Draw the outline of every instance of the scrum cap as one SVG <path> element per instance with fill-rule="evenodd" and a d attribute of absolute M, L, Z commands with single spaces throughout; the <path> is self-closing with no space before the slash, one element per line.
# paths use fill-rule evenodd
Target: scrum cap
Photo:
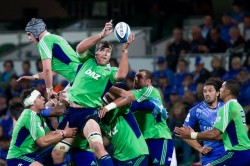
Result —
<path fill-rule="evenodd" d="M 38 39 L 40 34 L 46 30 L 46 25 L 42 19 L 36 18 L 32 18 L 28 23 L 26 26 L 25 31 L 27 32 L 31 32 L 34 36 L 37 40 Z"/>

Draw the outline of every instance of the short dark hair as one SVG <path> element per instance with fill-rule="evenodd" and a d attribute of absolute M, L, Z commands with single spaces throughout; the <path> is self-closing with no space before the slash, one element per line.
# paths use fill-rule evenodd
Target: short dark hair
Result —
<path fill-rule="evenodd" d="M 14 103 L 10 105 L 8 110 L 10 111 L 12 117 L 17 121 L 24 109 L 24 105 L 20 102 L 15 102 L 17 103 Z"/>
<path fill-rule="evenodd" d="M 20 96 L 22 102 L 24 102 L 25 99 L 31 95 L 32 91 L 33 91 L 36 89 L 34 87 L 27 89 L 23 90 Z"/>
<path fill-rule="evenodd" d="M 235 97 L 237 98 L 240 92 L 240 86 L 239 82 L 238 82 L 235 80 L 228 80 L 226 81 L 225 82 L 225 86 L 229 91 L 230 89 L 231 94 Z"/>
<path fill-rule="evenodd" d="M 105 48 L 110 48 L 112 51 L 113 46 L 110 42 L 106 41 L 103 41 L 96 44 L 95 52 L 97 52 L 100 48 L 104 47 Z"/>
<path fill-rule="evenodd" d="M 205 82 L 204 87 L 208 85 L 210 85 L 214 87 L 217 92 L 219 91 L 222 85 L 222 81 L 217 79 L 213 79 L 211 78 L 209 79 Z"/>
<path fill-rule="evenodd" d="M 141 72 L 145 72 L 146 76 L 146 78 L 151 80 L 152 82 L 153 76 L 151 71 L 150 73 L 150 71 L 145 69 L 141 69 L 141 70 L 138 71 Z"/>
<path fill-rule="evenodd" d="M 12 69 L 14 66 L 13 61 L 11 60 L 6 60 L 4 63 L 4 68 L 8 62 L 11 66 Z"/>
<path fill-rule="evenodd" d="M 28 60 L 24 60 L 22 64 L 23 65 L 27 64 L 30 68 L 30 61 Z"/>

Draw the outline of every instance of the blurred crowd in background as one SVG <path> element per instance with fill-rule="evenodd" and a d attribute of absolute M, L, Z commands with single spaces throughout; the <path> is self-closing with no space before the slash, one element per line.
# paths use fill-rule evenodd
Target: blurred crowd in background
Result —
<path fill-rule="evenodd" d="M 198 103 L 203 101 L 203 84 L 207 79 L 212 77 L 216 79 L 224 80 L 233 79 L 238 80 L 241 85 L 241 91 L 238 99 L 239 103 L 243 106 L 246 113 L 247 121 L 247 125 L 250 126 L 250 101 L 248 97 L 250 93 L 250 11 L 243 6 L 239 1 L 235 1 L 232 5 L 232 10 L 223 12 L 220 18 L 214 18 L 211 12 L 204 16 L 204 23 L 199 26 L 191 26 L 189 38 L 184 38 L 183 34 L 183 30 L 181 26 L 177 26 L 173 28 L 172 33 L 173 40 L 166 43 L 166 48 L 165 55 L 157 57 L 155 65 L 156 70 L 152 71 L 154 79 L 154 84 L 160 90 L 164 104 L 168 111 L 169 115 L 168 124 L 172 132 L 176 126 L 181 127 L 190 108 L 194 107 Z M 39 57 L 36 62 L 36 70 L 33 74 L 30 70 L 30 62 L 26 59 L 22 64 L 22 75 L 17 75 L 14 69 L 14 64 L 12 60 L 6 60 L 3 64 L 3 71 L 0 71 L 0 165 L 5 163 L 5 159 L 10 141 L 13 127 L 13 121 L 7 107 L 14 102 L 20 101 L 19 97 L 22 91 L 33 86 L 43 94 L 45 94 L 46 88 L 43 80 L 36 80 L 34 81 L 24 80 L 17 82 L 18 77 L 25 75 L 30 76 L 43 71 L 42 67 L 42 63 Z M 173 138 L 177 152 L 177 158 L 179 163 L 191 163 L 199 160 L 198 152 L 196 152 L 188 145 L 184 141 L 173 136 Z M 128 90 L 133 89 L 133 82 L 136 72 L 131 68 L 125 81 L 115 85 Z M 69 83 L 65 80 L 58 82 L 55 75 L 54 87 L 54 91 L 59 92 Z M 213 53 L 211 63 L 211 70 L 206 69 L 204 65 L 204 59 L 205 53 Z M 195 57 L 195 66 L 193 71 L 189 71 L 189 66 L 188 55 L 190 54 L 200 55 Z M 224 62 L 225 57 L 216 55 L 216 53 L 228 53 L 229 59 L 228 63 Z M 117 59 L 111 58 L 110 64 L 114 67 L 118 65 Z M 216 20 L 220 20 L 220 23 L 216 23 Z"/>

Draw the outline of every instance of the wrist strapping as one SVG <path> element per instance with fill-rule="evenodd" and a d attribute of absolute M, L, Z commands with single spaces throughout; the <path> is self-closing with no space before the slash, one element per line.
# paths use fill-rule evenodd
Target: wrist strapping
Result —
<path fill-rule="evenodd" d="M 191 132 L 191 139 L 196 140 L 197 138 L 198 132 Z"/>
<path fill-rule="evenodd" d="M 113 102 L 109 104 L 104 107 L 109 111 L 113 109 L 117 108 L 117 105 Z"/>
<path fill-rule="evenodd" d="M 33 75 L 33 78 L 36 80 L 40 79 L 39 78 L 39 76 L 40 75 L 37 74 Z"/>
<path fill-rule="evenodd" d="M 48 93 L 52 91 L 53 89 L 53 87 L 49 88 L 46 88 L 46 92 Z"/>
<path fill-rule="evenodd" d="M 100 40 L 101 39 L 105 38 L 104 37 L 101 32 L 99 35 Z"/>

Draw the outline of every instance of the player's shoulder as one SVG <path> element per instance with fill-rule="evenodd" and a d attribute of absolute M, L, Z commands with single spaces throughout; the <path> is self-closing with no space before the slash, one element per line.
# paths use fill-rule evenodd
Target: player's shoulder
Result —
<path fill-rule="evenodd" d="M 195 106 L 190 109 L 189 112 L 198 112 L 204 108 L 205 106 L 206 108 L 206 104 L 205 101 L 203 101 L 199 103 Z"/>
<path fill-rule="evenodd" d="M 224 102 L 220 101 L 219 100 L 218 105 L 219 108 L 223 106 L 224 104 Z"/>

